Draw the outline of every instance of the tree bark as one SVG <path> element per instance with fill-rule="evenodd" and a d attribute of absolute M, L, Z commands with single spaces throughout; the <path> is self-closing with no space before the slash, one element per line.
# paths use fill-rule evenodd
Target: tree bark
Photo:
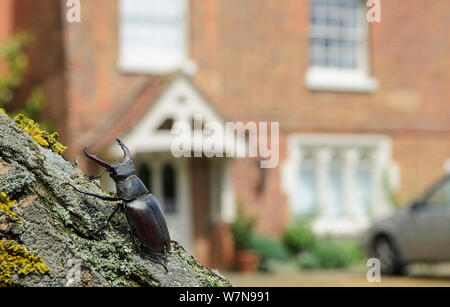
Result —
<path fill-rule="evenodd" d="M 14 268 L 14 273 L 9 277 L 0 268 L 0 283 L 6 279 L 13 286 L 231 286 L 230 282 L 217 272 L 206 268 L 180 246 L 174 244 L 165 259 L 168 270 L 167 274 L 162 266 L 151 261 L 146 253 L 127 236 L 128 225 L 123 214 L 117 214 L 110 226 L 100 233 L 95 231 L 105 225 L 107 217 L 116 207 L 118 203 L 113 203 L 80 194 L 63 184 L 69 182 L 85 191 L 98 194 L 104 194 L 97 182 L 93 182 L 72 163 L 48 149 L 41 146 L 25 132 L 16 126 L 10 118 L 0 113 L 0 192 L 17 201 L 10 213 L 0 209 L 0 239 L 4 242 L 14 242 L 36 257 L 40 256 L 49 270 L 34 270 L 26 274 L 21 273 L 20 267 Z M 0 250 L 0 262 L 9 260 L 5 251 Z"/>

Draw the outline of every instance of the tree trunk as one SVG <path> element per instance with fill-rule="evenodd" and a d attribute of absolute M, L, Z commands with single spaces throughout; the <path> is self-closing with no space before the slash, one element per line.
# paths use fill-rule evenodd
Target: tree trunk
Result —
<path fill-rule="evenodd" d="M 147 254 L 127 236 L 128 225 L 123 214 L 117 214 L 108 228 L 98 234 L 94 232 L 105 225 L 107 216 L 114 210 L 117 204 L 101 200 L 80 194 L 62 184 L 69 182 L 87 192 L 103 194 L 98 182 L 92 182 L 73 164 L 51 150 L 41 146 L 8 117 L 0 113 L 0 241 L 0 285 L 21 286 L 232 286 L 220 273 L 206 268 L 180 246 L 174 244 L 165 259 L 168 270 L 167 274 L 162 266 L 150 260 Z"/>

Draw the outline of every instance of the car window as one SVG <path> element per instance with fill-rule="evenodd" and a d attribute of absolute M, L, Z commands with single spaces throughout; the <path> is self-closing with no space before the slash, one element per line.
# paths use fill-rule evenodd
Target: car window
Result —
<path fill-rule="evenodd" d="M 447 180 L 441 184 L 428 198 L 426 202 L 429 205 L 433 205 L 446 206 L 450 207 L 450 180 Z"/>

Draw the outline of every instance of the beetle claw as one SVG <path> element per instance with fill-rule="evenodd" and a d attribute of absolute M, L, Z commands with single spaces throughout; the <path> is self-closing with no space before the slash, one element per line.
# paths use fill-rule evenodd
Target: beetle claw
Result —
<path fill-rule="evenodd" d="M 87 157 L 103 167 L 107 169 L 111 168 L 111 165 L 108 163 L 102 160 L 97 156 L 99 155 L 94 154 L 90 154 L 87 152 L 87 148 L 84 148 L 84 153 Z"/>
<path fill-rule="evenodd" d="M 121 140 L 117 139 L 116 140 L 121 147 L 124 153 L 124 155 L 123 159 L 121 163 L 125 163 L 131 160 L 131 154 L 128 148 Z"/>
<path fill-rule="evenodd" d="M 165 270 L 165 275 L 167 275 L 168 271 L 168 270 L 167 266 L 163 263 L 159 261 L 155 260 L 153 260 L 154 262 L 161 265 Z"/>

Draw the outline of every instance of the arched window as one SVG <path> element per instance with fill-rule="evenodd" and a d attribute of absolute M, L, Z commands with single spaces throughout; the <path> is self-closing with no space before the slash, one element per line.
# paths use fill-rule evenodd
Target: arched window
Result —
<path fill-rule="evenodd" d="M 162 185 L 163 199 L 164 211 L 167 213 L 175 213 L 177 210 L 177 197 L 176 193 L 177 189 L 176 182 L 176 172 L 174 168 L 171 164 L 167 163 L 163 166 L 162 173 Z"/>
<path fill-rule="evenodd" d="M 150 192 L 152 191 L 152 172 L 150 167 L 146 164 L 142 164 L 139 168 L 137 174 L 138 178 L 139 177 Z"/>

